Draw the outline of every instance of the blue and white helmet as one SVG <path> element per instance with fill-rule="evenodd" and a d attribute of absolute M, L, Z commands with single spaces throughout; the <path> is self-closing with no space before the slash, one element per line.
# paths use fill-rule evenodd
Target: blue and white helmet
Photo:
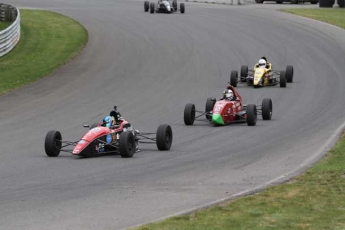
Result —
<path fill-rule="evenodd" d="M 106 116 L 103 120 L 103 126 L 107 127 L 111 127 L 111 126 L 115 125 L 115 121 L 114 117 L 110 116 Z"/>

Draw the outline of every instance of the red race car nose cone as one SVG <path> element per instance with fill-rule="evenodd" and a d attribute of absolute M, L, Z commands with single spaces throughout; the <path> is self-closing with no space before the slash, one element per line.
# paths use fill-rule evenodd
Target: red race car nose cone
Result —
<path fill-rule="evenodd" d="M 224 125 L 224 122 L 222 116 L 219 114 L 213 114 L 212 117 L 212 123 L 216 125 Z"/>

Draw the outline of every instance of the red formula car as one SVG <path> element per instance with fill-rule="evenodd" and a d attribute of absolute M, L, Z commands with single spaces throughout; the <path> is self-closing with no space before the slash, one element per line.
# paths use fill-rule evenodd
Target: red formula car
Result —
<path fill-rule="evenodd" d="M 133 156 L 135 152 L 139 152 L 138 147 L 139 143 L 156 143 L 158 150 L 169 150 L 171 146 L 173 137 L 171 126 L 164 124 L 159 126 L 156 133 L 141 133 L 137 130 L 133 129 L 130 123 L 121 117 L 118 124 L 110 127 L 104 127 L 102 123 L 96 123 L 90 126 L 88 124 L 83 127 L 90 128 L 79 140 L 74 142 L 62 140 L 61 132 L 55 130 L 51 130 L 46 134 L 45 143 L 45 152 L 50 157 L 57 157 L 60 153 L 60 151 L 64 152 L 68 152 L 78 156 L 89 157 L 111 154 L 119 154 L 124 158 L 129 158 Z M 73 148 L 67 149 L 72 146 Z"/>
<path fill-rule="evenodd" d="M 257 121 L 257 115 L 262 115 L 263 120 L 270 120 L 272 116 L 272 100 L 268 98 L 263 99 L 262 104 L 257 106 L 254 104 L 243 105 L 241 96 L 237 92 L 233 86 L 229 86 L 227 90 L 233 91 L 233 98 L 229 99 L 229 98 L 224 97 L 217 101 L 216 98 L 211 97 L 207 99 L 205 107 L 205 111 L 199 111 L 195 109 L 195 105 L 191 103 L 186 104 L 184 111 L 184 123 L 187 125 L 193 125 L 195 120 L 198 118 L 205 116 L 208 121 L 215 125 L 226 125 L 234 123 L 246 123 L 250 126 L 255 126 Z M 196 116 L 197 112 L 199 114 Z"/>

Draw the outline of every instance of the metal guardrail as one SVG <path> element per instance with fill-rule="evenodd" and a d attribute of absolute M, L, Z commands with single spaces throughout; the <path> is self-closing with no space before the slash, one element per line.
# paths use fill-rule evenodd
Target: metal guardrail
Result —
<path fill-rule="evenodd" d="M 0 57 L 10 52 L 16 45 L 19 42 L 20 38 L 20 13 L 18 9 L 17 8 L 7 4 L 4 4 L 0 3 L 0 21 L 8 21 L 13 23 L 8 27 L 0 32 Z"/>

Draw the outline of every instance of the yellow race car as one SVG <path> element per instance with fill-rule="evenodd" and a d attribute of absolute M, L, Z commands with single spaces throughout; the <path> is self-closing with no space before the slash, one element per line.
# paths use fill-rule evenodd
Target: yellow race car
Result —
<path fill-rule="evenodd" d="M 265 66 L 260 66 L 258 62 L 255 64 L 253 69 L 249 69 L 248 66 L 241 66 L 240 77 L 238 77 L 238 71 L 235 70 L 231 71 L 230 80 L 230 84 L 236 87 L 238 82 L 246 82 L 248 86 L 260 87 L 267 86 L 274 86 L 278 84 L 282 87 L 286 87 L 286 82 L 290 83 L 293 82 L 293 77 L 294 73 L 293 66 L 288 65 L 285 71 L 281 71 L 273 70 L 272 63 L 267 62 Z"/>

